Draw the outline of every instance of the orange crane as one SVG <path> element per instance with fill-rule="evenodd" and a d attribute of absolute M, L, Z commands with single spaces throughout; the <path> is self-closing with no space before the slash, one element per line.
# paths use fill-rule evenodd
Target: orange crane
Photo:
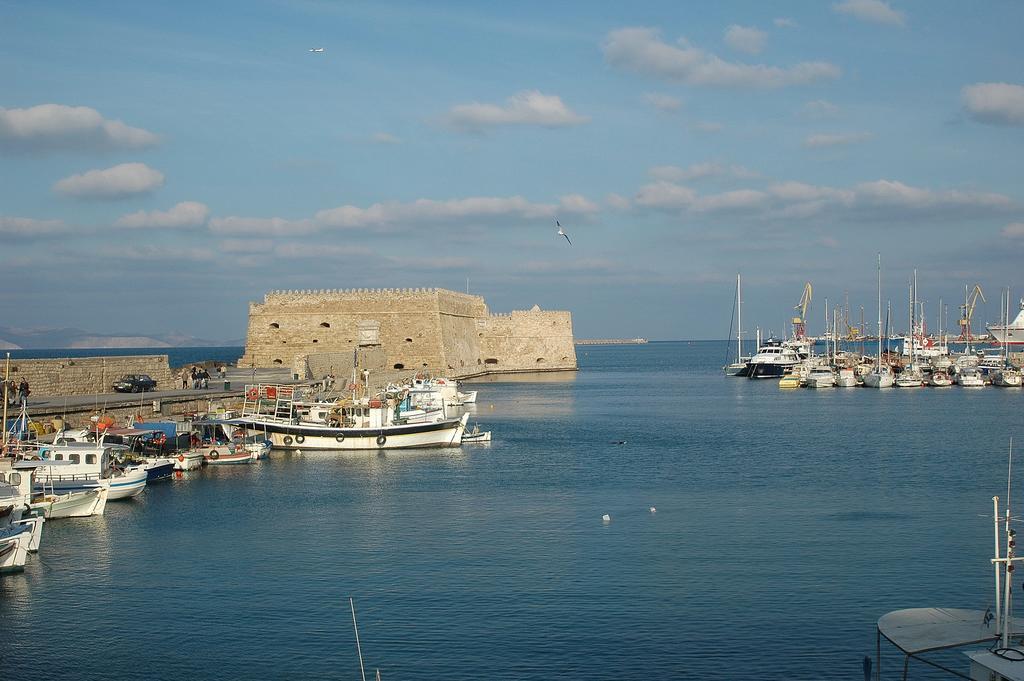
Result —
<path fill-rule="evenodd" d="M 803 339 L 806 335 L 806 324 L 807 312 L 811 302 L 813 293 L 811 282 L 806 282 L 799 303 L 793 308 L 799 312 L 799 316 L 793 316 L 792 321 L 794 336 L 798 339 Z"/>
<path fill-rule="evenodd" d="M 960 306 L 961 316 L 959 323 L 961 331 L 960 336 L 957 340 L 970 343 L 972 339 L 971 324 L 974 312 L 979 296 L 983 302 L 987 302 L 979 284 L 976 284 L 972 291 L 965 284 L 965 303 Z"/>

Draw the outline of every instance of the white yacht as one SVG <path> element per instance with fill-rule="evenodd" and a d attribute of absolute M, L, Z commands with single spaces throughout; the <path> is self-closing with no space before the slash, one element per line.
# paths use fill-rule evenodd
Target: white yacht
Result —
<path fill-rule="evenodd" d="M 923 386 L 925 382 L 924 376 L 920 370 L 914 365 L 907 365 L 894 380 L 894 386 L 902 388 L 918 388 Z"/>
<path fill-rule="evenodd" d="M 985 382 L 976 368 L 966 366 L 960 367 L 956 375 L 956 381 L 959 386 L 966 388 L 981 388 L 986 386 Z"/>
<path fill-rule="evenodd" d="M 882 363 L 882 338 L 883 332 L 881 314 L 881 287 L 880 264 L 880 253 L 877 257 L 877 285 L 878 297 L 877 318 L 878 330 L 877 357 L 874 367 L 870 372 L 863 374 L 862 378 L 864 386 L 872 388 L 888 388 L 894 385 L 894 376 L 890 365 Z"/>
<path fill-rule="evenodd" d="M 736 323 L 737 327 L 736 344 L 736 361 L 728 364 L 723 368 L 724 373 L 729 376 L 746 376 L 750 360 L 750 356 L 743 356 L 742 347 L 742 319 L 741 312 L 742 308 L 741 289 L 741 277 L 737 273 L 736 292 Z"/>
<path fill-rule="evenodd" d="M 1022 377 L 1021 372 L 1016 369 L 1009 367 L 1005 367 L 991 373 L 992 385 L 1003 387 L 1020 387 L 1022 384 Z"/>
<path fill-rule="evenodd" d="M 858 384 L 855 369 L 847 367 L 843 367 L 838 370 L 836 380 L 836 387 L 856 387 Z"/>
<path fill-rule="evenodd" d="M 836 377 L 831 367 L 824 365 L 816 365 L 809 370 L 806 380 L 806 387 L 811 388 L 830 388 L 835 386 L 836 382 Z"/>
<path fill-rule="evenodd" d="M 928 376 L 928 385 L 935 387 L 946 387 L 951 386 L 953 382 L 949 375 L 946 371 L 934 369 Z"/>
<path fill-rule="evenodd" d="M 796 365 L 800 364 L 804 360 L 794 348 L 776 342 L 768 341 L 765 345 L 759 348 L 757 353 L 750 360 L 747 377 L 752 379 L 763 378 L 780 378 Z"/>

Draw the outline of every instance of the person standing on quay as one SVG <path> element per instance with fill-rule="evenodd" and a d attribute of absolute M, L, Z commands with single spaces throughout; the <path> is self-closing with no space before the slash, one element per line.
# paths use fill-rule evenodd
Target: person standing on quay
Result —
<path fill-rule="evenodd" d="M 20 384 L 18 390 L 18 395 L 19 401 L 22 407 L 27 406 L 27 402 L 28 396 L 31 392 L 27 380 L 23 379 Z"/>

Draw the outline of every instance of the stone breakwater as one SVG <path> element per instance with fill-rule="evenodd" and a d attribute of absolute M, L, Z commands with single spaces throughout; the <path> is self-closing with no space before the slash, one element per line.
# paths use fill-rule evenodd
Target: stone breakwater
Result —
<path fill-rule="evenodd" d="M 125 374 L 147 374 L 157 382 L 157 390 L 168 390 L 176 385 L 170 368 L 167 355 L 133 355 L 128 356 L 78 357 L 43 359 L 19 359 L 10 361 L 10 379 L 17 384 L 24 380 L 29 383 L 32 394 L 30 400 L 44 396 L 71 396 L 113 392 L 112 382 Z M 0 379 L 4 375 L 0 365 Z"/>
<path fill-rule="evenodd" d="M 460 377 L 494 373 L 577 370 L 570 312 L 543 310 L 536 306 L 529 310 L 500 314 L 491 313 L 482 297 L 441 289 L 329 289 L 267 292 L 263 301 L 250 304 L 245 355 L 239 360 L 239 367 L 290 367 L 302 378 L 319 378 L 332 371 L 339 378 L 356 366 L 369 369 L 420 372 Z"/>

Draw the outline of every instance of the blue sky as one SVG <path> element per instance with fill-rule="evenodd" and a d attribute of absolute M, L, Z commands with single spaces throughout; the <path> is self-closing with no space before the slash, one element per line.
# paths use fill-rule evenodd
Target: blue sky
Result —
<path fill-rule="evenodd" d="M 745 275 L 745 320 L 778 331 L 808 279 L 815 287 L 811 332 L 820 331 L 825 296 L 874 318 L 875 252 L 882 251 L 885 296 L 905 318 L 906 281 L 915 266 L 932 317 L 942 297 L 953 320 L 966 283 L 980 282 L 992 301 L 1002 286 L 1021 288 L 1018 263 L 1024 242 L 1021 140 L 1024 124 L 1020 3 L 852 0 L 830 2 L 450 3 L 306 2 L 44 3 L 0 2 L 0 314 L 10 326 L 77 326 L 91 331 L 184 332 L 211 339 L 243 337 L 248 302 L 279 288 L 446 287 L 483 294 L 494 311 L 540 307 L 572 310 L 578 337 L 722 338 L 727 333 L 736 272 Z M 556 235 L 556 217 L 574 240 L 571 247 Z M 978 315 L 994 321 L 999 305 L 991 301 Z"/>

